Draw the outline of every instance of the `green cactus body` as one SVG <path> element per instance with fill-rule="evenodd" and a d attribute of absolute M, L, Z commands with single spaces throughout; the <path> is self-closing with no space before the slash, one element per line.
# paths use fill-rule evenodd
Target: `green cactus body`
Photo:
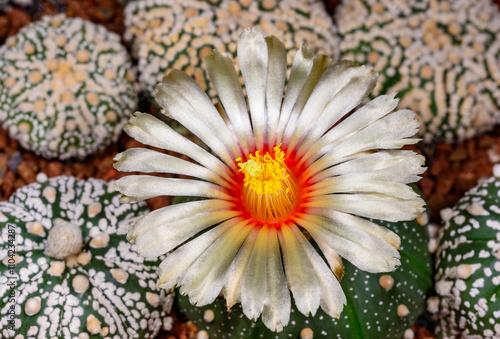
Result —
<path fill-rule="evenodd" d="M 498 338 L 500 334 L 500 203 L 499 195 L 500 191 L 500 178 L 491 177 L 482 181 L 479 185 L 471 190 L 458 202 L 454 208 L 445 210 L 441 213 L 444 221 L 444 225 L 440 234 L 440 243 L 436 260 L 436 290 L 440 299 L 440 328 L 439 335 L 443 338 L 453 337 L 470 338 Z"/>
<path fill-rule="evenodd" d="M 0 203 L 0 316 L 1 328 L 0 337 L 9 338 L 15 333 L 23 338 L 140 338 L 153 338 L 162 326 L 172 301 L 172 296 L 156 287 L 158 261 L 145 259 L 137 255 L 134 247 L 126 239 L 126 233 L 131 222 L 148 211 L 145 203 L 123 205 L 118 201 L 120 195 L 102 180 L 90 179 L 86 181 L 64 176 L 49 179 L 40 174 L 39 182 L 20 188 L 11 197 L 9 201 Z M 14 296 L 6 286 L 8 281 L 15 283 Z M 11 318 L 9 311 L 14 304 L 14 313 Z M 59 228 L 67 233 L 54 233 Z M 13 317 L 14 324 L 8 322 Z"/>
<path fill-rule="evenodd" d="M 279 333 L 270 332 L 259 320 L 253 322 L 244 316 L 238 304 L 228 311 L 223 300 L 219 299 L 213 304 L 202 307 L 195 307 L 190 304 L 188 298 L 177 293 L 180 310 L 193 320 L 203 333 L 210 338 L 265 338 L 269 339 L 284 338 L 401 338 L 404 332 L 411 327 L 424 308 L 426 295 L 432 284 L 432 271 L 430 254 L 427 249 L 427 236 L 425 228 L 415 221 L 394 223 L 376 221 L 381 225 L 397 233 L 401 238 L 401 266 L 393 272 L 373 274 L 361 271 L 348 262 L 344 260 L 345 272 L 341 284 L 347 297 L 347 304 L 338 319 L 333 319 L 320 310 L 313 317 L 306 317 L 293 306 L 289 324 Z"/>
<path fill-rule="evenodd" d="M 22 29 L 16 36 L 10 37 L 0 49 L 0 120 L 11 136 L 20 142 L 21 146 L 45 158 L 83 158 L 89 154 L 100 150 L 118 139 L 124 123 L 137 106 L 137 90 L 135 82 L 135 72 L 125 48 L 121 45 L 119 36 L 106 30 L 105 27 L 77 18 L 67 18 L 63 15 L 44 17 L 40 20 Z"/>

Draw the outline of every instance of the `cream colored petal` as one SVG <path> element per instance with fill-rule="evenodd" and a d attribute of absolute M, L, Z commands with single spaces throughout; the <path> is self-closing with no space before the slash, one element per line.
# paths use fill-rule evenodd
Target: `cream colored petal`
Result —
<path fill-rule="evenodd" d="M 315 239 L 329 265 L 330 268 L 340 282 L 343 277 L 344 273 L 344 267 L 342 261 L 340 257 L 336 251 L 330 247 L 328 245 L 324 240 L 320 239 Z"/>
<path fill-rule="evenodd" d="M 141 233 L 136 237 L 137 252 L 144 257 L 157 257 L 166 253 L 174 249 L 185 241 L 194 236 L 198 233 L 212 226 L 229 219 L 239 216 L 242 213 L 238 211 L 227 211 L 223 210 L 196 215 L 157 226 Z"/>
<path fill-rule="evenodd" d="M 339 318 L 343 308 L 346 303 L 346 299 L 339 282 L 328 267 L 324 261 L 311 244 L 305 238 L 301 232 L 297 227 L 292 227 L 291 230 L 294 234 L 301 247 L 303 252 L 308 259 L 313 270 L 317 277 L 320 289 L 320 305 L 324 311 L 332 317 Z"/>
<path fill-rule="evenodd" d="M 216 227 L 223 227 L 228 230 L 219 236 L 192 265 L 185 273 L 181 279 L 181 293 L 185 293 L 189 295 L 190 301 L 193 305 L 202 306 L 212 303 L 220 293 L 226 281 L 227 273 L 239 250 L 253 227 L 248 226 L 248 221 L 241 218 L 234 218 Z"/>
<path fill-rule="evenodd" d="M 249 150 L 254 148 L 254 140 L 245 99 L 240 83 L 231 58 L 214 50 L 213 53 L 205 57 L 205 61 L 209 77 L 215 89 L 238 139 L 245 155 L 251 152 Z"/>
<path fill-rule="evenodd" d="M 212 212 L 224 210 L 229 210 L 235 207 L 234 203 L 229 202 L 225 200 L 211 199 L 194 201 L 171 205 L 153 211 L 140 218 L 132 225 L 127 234 L 127 238 L 130 242 L 135 243 L 135 239 L 142 233 L 165 224 L 185 219 L 192 216 Z"/>
<path fill-rule="evenodd" d="M 308 126 L 308 131 L 300 136 L 294 133 L 290 147 L 295 148 L 295 146 L 300 147 L 310 148 L 334 125 L 359 105 L 374 88 L 378 77 L 377 71 L 368 67 L 358 67 L 353 70 L 354 72 L 350 81 L 335 95 L 318 117 L 312 118 L 308 120 L 306 114 L 302 114 L 298 122 L 298 126 Z M 298 141 L 294 145 L 294 139 Z M 346 73 L 352 69 L 349 69 Z"/>
<path fill-rule="evenodd" d="M 116 161 L 112 166 L 119 171 L 128 172 L 159 173 L 180 174 L 190 176 L 214 183 L 224 187 L 229 185 L 224 179 L 210 171 L 205 167 L 189 162 L 173 156 L 144 148 L 132 148 L 116 155 L 114 159 Z"/>
<path fill-rule="evenodd" d="M 346 175 L 358 173 L 371 173 L 379 178 L 376 180 L 389 180 L 406 183 L 416 182 L 421 178 L 417 175 L 424 173 L 426 168 L 422 167 L 426 161 L 424 157 L 412 151 L 400 150 L 384 150 L 373 153 L 368 153 L 364 155 L 329 168 L 317 174 L 312 178 L 313 182 L 317 182 L 326 178 L 341 175 Z"/>
<path fill-rule="evenodd" d="M 281 134 L 281 122 L 285 119 L 280 119 L 279 133 L 278 143 L 286 142 L 290 137 L 296 127 L 297 121 L 310 97 L 318 82 L 326 71 L 333 65 L 332 59 L 324 55 L 320 55 L 314 58 L 314 59 L 312 68 L 309 73 L 306 81 L 301 88 L 300 93 L 295 102 L 289 116 L 286 120 L 286 124 L 283 128 L 283 132 Z"/>
<path fill-rule="evenodd" d="M 419 195 L 410 187 L 403 183 L 394 182 L 389 180 L 376 180 L 375 176 L 371 173 L 361 173 L 357 174 L 350 174 L 338 176 L 331 178 L 325 179 L 307 188 L 311 191 L 304 194 L 304 198 L 308 198 L 314 196 L 319 196 L 334 193 L 378 193 L 402 199 L 416 199 Z"/>
<path fill-rule="evenodd" d="M 229 173 L 230 169 L 221 161 L 191 141 L 176 132 L 166 124 L 160 120 L 149 114 L 136 112 L 127 124 L 125 124 L 124 129 L 128 135 L 142 143 L 182 154 L 184 154 L 215 173 Z"/>
<path fill-rule="evenodd" d="M 290 149 L 294 149 L 301 144 L 305 144 L 304 147 L 310 147 L 330 128 L 345 115 L 361 103 L 364 99 L 373 89 L 379 74 L 373 68 L 365 66 L 348 66 L 341 63 L 338 67 L 333 66 L 328 70 L 324 74 L 310 98 L 298 120 L 296 127 L 291 136 L 288 146 Z"/>
<path fill-rule="evenodd" d="M 260 228 L 249 260 L 243 276 L 241 290 L 241 303 L 243 312 L 247 318 L 255 320 L 260 316 L 263 310 L 266 299 L 268 293 L 267 288 L 267 269 L 268 243 L 269 227 L 265 225 Z"/>
<path fill-rule="evenodd" d="M 326 69 L 322 70 L 319 79 L 312 79 L 315 85 L 312 89 L 306 101 L 302 102 L 294 107 L 291 118 L 285 130 L 283 141 L 292 152 L 299 138 L 306 132 L 314 121 L 318 117 L 338 91 L 348 83 L 355 68 L 352 61 L 344 60 L 329 66 Z M 315 68 L 313 64 L 313 70 L 311 71 L 310 78 L 314 74 Z"/>
<path fill-rule="evenodd" d="M 266 277 L 268 298 L 265 301 L 262 316 L 263 323 L 271 330 L 279 332 L 288 324 L 290 316 L 291 300 L 286 278 L 284 271 L 277 231 L 275 227 L 269 227 L 267 243 L 267 256 Z"/>
<path fill-rule="evenodd" d="M 330 145 L 330 148 L 339 143 L 345 138 L 351 134 L 364 128 L 375 121 L 385 116 L 391 112 L 396 108 L 398 101 L 395 97 L 396 93 L 391 93 L 393 94 L 380 96 L 372 100 L 358 109 L 333 128 L 313 144 L 306 147 L 304 145 L 300 145 L 298 152 L 298 156 L 303 156 L 301 163 L 308 159 L 314 155 L 313 160 L 317 159 L 329 149 L 325 147 Z"/>
<path fill-rule="evenodd" d="M 331 221 L 336 224 L 341 224 L 347 228 L 352 227 L 371 234 L 378 237 L 392 245 L 394 248 L 399 249 L 401 242 L 400 238 L 398 235 L 387 228 L 379 225 L 374 222 L 349 214 L 328 209 L 313 209 L 308 209 L 307 214 L 310 215 L 321 216 Z M 307 217 L 303 214 L 298 214 L 302 219 Z"/>
<path fill-rule="evenodd" d="M 225 133 L 227 138 L 222 137 L 224 130 L 218 131 L 211 127 L 209 123 L 204 116 L 200 113 L 208 109 L 208 105 L 203 105 L 200 107 L 194 107 L 189 98 L 185 97 L 181 89 L 176 86 L 175 78 L 180 74 L 179 71 L 172 71 L 168 76 L 163 78 L 162 82 L 156 86 L 155 100 L 163 107 L 165 112 L 172 118 L 179 122 L 194 134 L 204 143 L 222 160 L 230 167 L 235 169 L 236 165 L 233 160 L 242 155 L 234 149 L 237 144 L 229 132 Z M 210 103 L 214 109 L 213 104 Z"/>
<path fill-rule="evenodd" d="M 255 224 L 250 224 L 251 231 L 240 249 L 228 272 L 225 286 L 223 288 L 223 293 L 225 296 L 228 309 L 240 301 L 242 280 L 248 265 L 259 231 Z"/>
<path fill-rule="evenodd" d="M 190 241 L 185 243 L 174 251 L 168 254 L 159 266 L 158 272 L 159 278 L 158 286 L 168 290 L 175 287 L 182 279 L 186 279 L 185 275 L 187 270 L 205 253 L 217 242 L 221 243 L 221 237 L 228 238 L 228 235 L 235 236 L 234 239 L 237 241 L 242 234 L 240 232 L 243 225 L 238 224 L 239 218 L 233 218 L 196 237 Z M 230 242 L 229 246 L 237 246 Z"/>
<path fill-rule="evenodd" d="M 305 228 L 314 239 L 321 239 L 344 258 L 350 261 L 352 264 L 365 271 L 373 273 L 392 271 L 400 264 L 400 256 L 398 250 L 390 244 L 372 233 L 366 232 L 359 228 L 350 226 L 352 224 L 345 224 L 340 220 L 332 220 L 310 215 L 296 221 L 299 225 Z"/>
<path fill-rule="evenodd" d="M 278 233 L 284 261 L 286 277 L 296 305 L 299 311 L 305 315 L 314 315 L 320 304 L 320 288 L 318 280 L 311 264 L 304 252 L 298 237 L 305 237 L 302 235 L 297 235 L 290 229 L 298 227 L 294 224 L 289 226 L 285 225 L 281 225 L 281 232 Z"/>
<path fill-rule="evenodd" d="M 219 186 L 203 181 L 188 179 L 166 178 L 147 175 L 130 175 L 121 178 L 114 183 L 114 188 L 124 195 L 119 201 L 126 203 L 136 202 L 158 196 L 193 196 L 229 200 L 235 199 L 226 194 L 224 189 Z"/>
<path fill-rule="evenodd" d="M 266 113 L 266 85 L 268 62 L 268 54 L 267 45 L 260 29 L 256 28 L 246 28 L 243 32 L 238 40 L 237 47 L 238 60 L 245 84 L 250 109 L 250 113 L 255 139 L 256 149 L 262 149 L 265 143 L 267 118 Z"/>
<path fill-rule="evenodd" d="M 287 64 L 286 55 L 286 50 L 284 44 L 275 37 L 266 37 L 266 41 L 268 50 L 268 65 L 267 74 L 266 97 L 267 121 L 267 141 L 268 145 L 276 145 L 277 131 L 280 113 L 281 108 L 286 77 L 286 68 Z"/>
<path fill-rule="evenodd" d="M 174 69 L 157 85 L 157 89 L 170 90 L 175 89 L 183 97 L 177 100 L 183 100 L 189 107 L 193 109 L 194 117 L 202 119 L 205 124 L 222 142 L 235 158 L 241 156 L 240 150 L 235 136 L 227 126 L 223 119 L 211 100 L 196 82 L 196 81 L 184 72 Z M 190 122 L 191 116 L 187 115 L 187 111 L 179 111 L 169 110 L 168 107 L 164 107 L 168 113 L 176 118 L 180 118 L 184 121 Z M 186 127 L 190 129 L 187 125 L 181 122 Z"/>
<path fill-rule="evenodd" d="M 297 50 L 291 69 L 290 75 L 284 97 L 280 115 L 277 133 L 277 143 L 281 142 L 287 124 L 293 108 L 302 92 L 303 87 L 307 80 L 313 66 L 314 58 L 314 54 L 311 47 L 307 44 L 303 44 L 299 50 Z M 320 60 L 330 60 L 325 55 Z"/>
<path fill-rule="evenodd" d="M 395 222 L 406 220 L 413 220 L 424 211 L 424 202 L 420 197 L 413 200 L 406 200 L 374 193 L 357 193 L 355 194 L 334 194 L 316 197 L 312 197 L 310 202 L 305 202 L 303 207 L 332 209 L 338 211 L 357 215 L 369 218 L 384 220 Z"/>
<path fill-rule="evenodd" d="M 417 131 L 419 123 L 415 119 L 415 113 L 408 110 L 401 110 L 388 115 L 373 123 L 362 130 L 356 133 L 341 143 L 329 150 L 327 154 L 311 164 L 304 173 L 305 179 L 327 168 L 343 162 L 342 158 L 361 152 L 371 150 L 394 148 L 400 148 L 405 145 L 415 143 L 420 139 L 404 139 L 414 135 Z"/>

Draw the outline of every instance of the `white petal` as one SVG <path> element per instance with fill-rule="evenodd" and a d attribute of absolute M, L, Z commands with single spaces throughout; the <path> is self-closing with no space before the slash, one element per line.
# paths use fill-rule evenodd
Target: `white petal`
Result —
<path fill-rule="evenodd" d="M 425 161 L 424 157 L 412 151 L 398 150 L 383 150 L 356 158 L 331 167 L 317 174 L 313 177 L 313 181 L 319 181 L 325 178 L 354 173 L 372 173 L 378 177 L 378 180 L 390 180 L 405 183 L 417 182 L 420 178 L 418 175 L 423 173 L 427 168 L 423 167 Z"/>
<path fill-rule="evenodd" d="M 193 264 L 189 268 L 181 279 L 181 293 L 188 293 L 192 305 L 202 306 L 213 302 L 220 293 L 226 281 L 227 273 L 239 250 L 251 230 L 247 220 L 240 218 L 233 218 L 215 228 L 223 227 L 227 231 L 219 236 Z"/>
<path fill-rule="evenodd" d="M 129 230 L 126 239 L 134 243 L 136 238 L 142 233 L 156 227 L 179 220 L 185 219 L 192 216 L 209 212 L 232 209 L 235 205 L 232 203 L 224 200 L 212 199 L 194 201 L 171 205 L 155 210 L 140 218 L 135 222 Z"/>
<path fill-rule="evenodd" d="M 298 238 L 304 237 L 301 233 L 297 234 L 291 231 L 291 228 L 296 228 L 296 225 L 282 225 L 279 237 L 284 260 L 286 277 L 297 307 L 299 311 L 305 315 L 314 315 L 320 304 L 320 289 L 318 280 L 309 260 L 305 254 Z"/>
<path fill-rule="evenodd" d="M 309 187 L 310 191 L 304 194 L 304 198 L 329 194 L 334 193 L 354 193 L 358 192 L 371 193 L 378 193 L 403 199 L 414 199 L 418 197 L 418 195 L 411 187 L 401 183 L 384 180 L 376 180 L 377 178 L 375 173 L 356 173 L 354 174 L 348 174 L 325 179 Z"/>
<path fill-rule="evenodd" d="M 140 255 L 147 257 L 157 257 L 170 251 L 198 233 L 214 225 L 242 214 L 238 211 L 226 211 L 224 210 L 194 215 L 183 219 L 173 221 L 169 223 L 163 224 L 145 231 L 138 235 L 136 239 L 137 251 Z"/>
<path fill-rule="evenodd" d="M 169 253 L 160 265 L 158 270 L 159 280 L 159 286 L 168 290 L 178 285 L 181 279 L 186 279 L 185 273 L 203 254 L 217 242 L 221 242 L 222 237 L 227 238 L 227 234 L 235 236 L 230 238 L 236 240 L 245 232 L 240 232 L 243 225 L 235 225 L 238 219 L 234 218 L 219 225 L 184 244 L 171 253 Z M 236 246 L 231 243 L 230 246 Z"/>
<path fill-rule="evenodd" d="M 316 197 L 312 197 L 310 202 L 304 203 L 304 207 L 319 208 L 325 208 L 370 218 L 390 221 L 395 222 L 405 220 L 413 220 L 424 211 L 424 201 L 419 197 L 413 200 L 405 200 L 379 194 L 360 193 L 354 194 L 334 194 Z"/>
<path fill-rule="evenodd" d="M 341 141 L 343 141 L 343 138 L 367 126 L 377 120 L 388 114 L 396 108 L 398 100 L 394 98 L 397 93 L 391 93 L 393 94 L 379 96 L 358 109 L 333 128 L 313 144 L 305 148 L 303 144 L 299 147 L 298 156 L 302 156 L 304 154 L 302 162 L 309 159 L 312 155 L 316 156 L 312 160 L 317 159 L 328 150 L 324 147 L 330 144 L 330 148 Z"/>
<path fill-rule="evenodd" d="M 343 257 L 362 270 L 373 273 L 392 271 L 400 264 L 400 256 L 398 250 L 390 244 L 379 237 L 354 226 L 350 223 L 345 224 L 341 218 L 334 220 L 308 215 L 297 221 L 301 226 L 305 228 L 314 239 L 320 239 L 327 243 L 330 247 L 339 253 Z"/>
<path fill-rule="evenodd" d="M 254 147 L 254 140 L 244 95 L 235 70 L 232 59 L 228 56 L 222 54 L 214 49 L 213 53 L 205 57 L 205 62 L 210 79 L 216 91 L 228 117 L 245 154 L 248 154 L 250 149 Z"/>
<path fill-rule="evenodd" d="M 311 244 L 307 241 L 298 228 L 294 227 L 291 229 L 302 248 L 303 251 L 309 260 L 311 266 L 318 280 L 320 291 L 320 305 L 324 311 L 332 317 L 339 318 L 344 305 L 346 304 L 346 298 L 339 282 L 328 267 L 324 261 Z"/>
<path fill-rule="evenodd" d="M 176 80 L 182 77 L 183 72 L 173 70 L 168 76 L 164 77 L 161 83 L 157 84 L 156 88 L 155 99 L 163 108 L 166 114 L 179 122 L 199 138 L 204 143 L 212 149 L 226 164 L 234 169 L 236 166 L 233 159 L 241 156 L 232 135 L 224 124 L 225 129 L 218 130 L 211 126 L 214 122 L 210 118 L 213 114 L 202 115 L 206 111 L 215 110 L 214 106 L 204 92 L 203 93 L 208 103 L 198 98 L 197 94 L 189 95 L 184 88 L 179 88 Z M 199 104 L 195 108 L 192 104 Z"/>
<path fill-rule="evenodd" d="M 340 282 L 343 277 L 344 273 L 344 267 L 342 261 L 340 257 L 336 251 L 330 247 L 328 245 L 324 240 L 320 239 L 315 240 L 322 252 L 332 271 Z"/>
<path fill-rule="evenodd" d="M 277 131 L 280 113 L 281 108 L 286 77 L 286 68 L 287 64 L 286 57 L 286 52 L 284 44 L 275 37 L 274 36 L 265 38 L 269 52 L 268 61 L 266 95 L 267 121 L 267 143 L 272 146 L 276 144 Z"/>
<path fill-rule="evenodd" d="M 360 152 L 377 149 L 400 148 L 405 145 L 415 143 L 420 139 L 404 139 L 416 134 L 419 123 L 415 119 L 415 113 L 408 110 L 401 110 L 388 115 L 373 123 L 362 130 L 354 134 L 338 145 L 329 150 L 327 154 L 310 165 L 304 174 L 306 178 L 318 172 L 341 162 L 343 158 Z"/>
<path fill-rule="evenodd" d="M 284 326 L 288 324 L 290 316 L 291 300 L 283 267 L 277 231 L 275 227 L 270 227 L 269 230 L 267 247 L 267 289 L 268 297 L 264 304 L 262 316 L 263 323 L 270 329 L 278 332 L 282 330 Z"/>
<path fill-rule="evenodd" d="M 125 203 L 135 202 L 159 196 L 193 196 L 229 200 L 235 199 L 225 193 L 224 189 L 219 186 L 203 181 L 187 179 L 167 178 L 145 175 L 130 175 L 121 178 L 114 183 L 116 190 L 123 194 L 121 201 Z"/>
<path fill-rule="evenodd" d="M 277 133 L 277 140 L 281 142 L 284 132 L 294 106 L 302 91 L 303 86 L 307 80 L 313 66 L 314 54 L 311 47 L 307 44 L 303 44 L 299 50 L 297 50 L 291 69 L 289 79 L 285 93 L 285 96 L 283 100 Z M 327 56 L 323 56 L 322 60 L 328 60 Z"/>
<path fill-rule="evenodd" d="M 207 181 L 212 182 L 225 187 L 227 186 L 227 182 L 219 176 L 202 166 L 189 162 L 177 157 L 144 148 L 132 148 L 116 155 L 114 159 L 116 162 L 112 165 L 117 170 L 125 172 L 161 173 L 178 174 L 195 177 Z"/>
<path fill-rule="evenodd" d="M 250 319 L 255 320 L 259 317 L 263 310 L 266 297 L 268 293 L 267 288 L 267 258 L 269 226 L 264 225 L 259 231 L 249 260 L 243 276 L 241 290 L 241 302 L 244 314 Z"/>
<path fill-rule="evenodd" d="M 299 94 L 295 101 L 289 104 L 293 104 L 292 110 L 286 120 L 281 118 L 280 119 L 279 131 L 280 131 L 278 142 L 287 142 L 295 129 L 297 121 L 310 97 L 311 94 L 315 89 L 318 82 L 326 71 L 332 66 L 332 61 L 328 56 L 320 55 L 314 58 L 313 65 L 310 71 L 309 71 L 307 79 L 300 89 Z M 288 111 L 283 111 L 282 114 L 286 117 Z M 286 126 L 282 126 L 282 121 L 286 122 Z M 282 128 L 285 130 L 281 133 Z M 288 98 L 285 95 L 285 100 Z M 296 87 L 294 83 L 294 90 Z M 296 98 L 292 97 L 290 98 L 294 99 Z M 282 133 L 283 137 L 280 137 Z"/>
<path fill-rule="evenodd" d="M 266 135 L 266 126 L 267 122 L 265 101 L 268 58 L 267 44 L 261 31 L 257 28 L 249 28 L 244 30 L 239 39 L 237 45 L 237 54 L 247 93 L 255 139 L 257 149 L 263 149 Z"/>
<path fill-rule="evenodd" d="M 379 225 L 371 221 L 349 214 L 328 209 L 313 209 L 307 210 L 307 214 L 320 216 L 328 219 L 335 223 L 340 223 L 348 227 L 352 227 L 371 234 L 380 238 L 398 250 L 401 243 L 400 237 L 398 235 L 387 228 Z"/>
<path fill-rule="evenodd" d="M 357 106 L 375 86 L 378 75 L 374 68 L 363 66 L 354 66 L 351 62 L 343 61 L 330 67 L 323 75 L 312 94 L 298 120 L 296 127 L 291 136 L 287 147 L 293 150 L 304 138 L 305 147 L 309 147 L 326 131 L 335 123 Z"/>
<path fill-rule="evenodd" d="M 249 224 L 252 230 L 241 247 L 227 274 L 227 280 L 225 285 L 223 288 L 223 293 L 226 299 L 228 309 L 238 302 L 240 301 L 242 280 L 248 265 L 257 237 L 259 231 L 255 224 Z"/>
<path fill-rule="evenodd" d="M 212 172 L 219 173 L 229 172 L 230 170 L 224 163 L 191 141 L 176 132 L 166 124 L 160 120 L 149 114 L 136 112 L 127 124 L 125 124 L 124 129 L 131 137 L 144 144 L 183 154 L 187 156 L 201 164 L 205 167 L 209 168 Z"/>

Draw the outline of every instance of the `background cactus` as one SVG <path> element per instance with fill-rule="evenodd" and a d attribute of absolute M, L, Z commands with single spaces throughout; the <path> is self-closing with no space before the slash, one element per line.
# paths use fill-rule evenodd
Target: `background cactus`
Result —
<path fill-rule="evenodd" d="M 455 337 L 459 336 L 465 338 L 498 338 L 500 334 L 500 200 L 500 178 L 491 177 L 484 180 L 471 190 L 451 209 L 443 210 L 441 214 L 444 222 L 440 235 L 440 243 L 437 254 L 436 263 L 436 290 L 440 299 L 440 311 L 439 334 L 441 338 Z"/>
<path fill-rule="evenodd" d="M 119 36 L 109 31 L 104 27 L 79 18 L 67 18 L 63 15 L 44 16 L 41 20 L 23 28 L 17 35 L 10 37 L 0 49 L 0 118 L 3 128 L 7 129 L 11 137 L 19 141 L 23 147 L 45 158 L 83 158 L 89 154 L 101 150 L 118 139 L 125 121 L 135 109 L 137 102 L 137 90 L 135 82 L 135 70 L 130 61 L 125 47 L 121 45 Z"/>

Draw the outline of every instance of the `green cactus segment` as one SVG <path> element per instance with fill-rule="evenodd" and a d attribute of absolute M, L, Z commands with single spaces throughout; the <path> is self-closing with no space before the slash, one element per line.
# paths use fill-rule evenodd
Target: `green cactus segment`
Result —
<path fill-rule="evenodd" d="M 420 133 L 427 140 L 454 142 L 473 137 L 493 128 L 500 118 L 500 69 L 499 65 L 500 51 L 500 11 L 492 0 L 457 1 L 449 0 L 427 0 L 395 2 L 391 0 L 348 0 L 336 7 L 336 20 L 341 38 L 340 50 L 343 58 L 374 66 L 380 74 L 379 82 L 372 93 L 373 97 L 398 91 L 401 98 L 399 108 L 410 108 L 418 114 L 422 123 Z"/>
<path fill-rule="evenodd" d="M 401 266 L 394 272 L 375 274 L 360 271 L 344 259 L 345 273 L 341 283 L 347 298 L 347 303 L 339 319 L 333 319 L 320 309 L 314 317 L 305 317 L 293 305 L 290 322 L 281 333 L 270 332 L 259 320 L 255 323 L 245 317 L 239 304 L 227 311 L 224 300 L 220 298 L 213 304 L 202 307 L 195 307 L 190 304 L 188 298 L 177 293 L 177 298 L 181 312 L 187 315 L 202 330 L 206 331 L 210 338 L 264 338 L 268 339 L 287 338 L 316 338 L 401 338 L 406 329 L 410 328 L 425 307 L 425 300 L 427 293 L 432 286 L 432 273 L 431 258 L 427 248 L 427 236 L 425 228 L 415 221 L 394 223 L 378 221 L 380 225 L 384 226 L 399 234 L 401 238 Z"/>
<path fill-rule="evenodd" d="M 153 338 L 159 331 L 169 311 L 173 297 L 156 286 L 158 261 L 146 259 L 137 255 L 135 247 L 126 240 L 126 234 L 131 223 L 148 211 L 145 203 L 124 205 L 119 202 L 119 194 L 103 181 L 94 179 L 84 180 L 64 176 L 49 179 L 43 178 L 38 182 L 21 188 L 12 195 L 9 201 L 0 203 L 0 295 L 0 307 L 1 337 L 10 338 L 14 333 L 25 338 L 100 338 L 104 337 L 121 338 Z M 82 237 L 81 251 L 61 259 L 56 259 L 48 254 L 52 248 L 47 239 L 53 228 L 60 223 L 80 228 Z M 15 282 L 15 296 L 11 295 L 7 282 Z M 9 322 L 11 318 L 15 319 L 13 332 Z M 8 313 L 14 304 L 13 317 Z"/>
<path fill-rule="evenodd" d="M 137 90 L 135 82 L 135 72 L 125 48 L 121 45 L 119 36 L 107 30 L 102 26 L 77 18 L 67 18 L 63 15 L 44 17 L 39 21 L 24 28 L 15 36 L 9 38 L 0 49 L 0 120 L 12 137 L 19 141 L 23 147 L 47 158 L 82 158 L 89 154 L 100 150 L 117 140 L 124 124 L 136 107 L 137 101 Z"/>
<path fill-rule="evenodd" d="M 131 43 L 133 55 L 138 58 L 141 84 L 152 97 L 154 93 L 154 87 L 170 69 L 180 69 L 192 76 L 205 91 L 215 100 L 216 95 L 204 70 L 204 57 L 215 49 L 221 52 L 228 52 L 234 59 L 236 55 L 237 39 L 245 27 L 260 26 L 265 33 L 272 35 L 283 41 L 288 52 L 288 64 L 291 65 L 295 51 L 305 42 L 309 43 L 314 50 L 325 54 L 335 59 L 338 59 L 338 39 L 331 19 L 320 1 L 310 0 L 301 2 L 292 0 L 275 1 L 261 0 L 257 1 L 243 0 L 236 1 L 222 0 L 218 1 L 192 0 L 181 1 L 171 0 L 147 0 L 129 2 L 125 9 L 125 39 Z"/>
<path fill-rule="evenodd" d="M 443 211 L 444 225 L 440 234 L 440 246 L 437 253 L 436 266 L 436 290 L 440 298 L 440 336 L 444 338 L 451 337 L 476 338 L 496 338 L 500 337 L 500 185 L 500 179 L 493 177 L 484 180 L 477 186 L 468 192 L 456 205 L 452 210 Z"/>

